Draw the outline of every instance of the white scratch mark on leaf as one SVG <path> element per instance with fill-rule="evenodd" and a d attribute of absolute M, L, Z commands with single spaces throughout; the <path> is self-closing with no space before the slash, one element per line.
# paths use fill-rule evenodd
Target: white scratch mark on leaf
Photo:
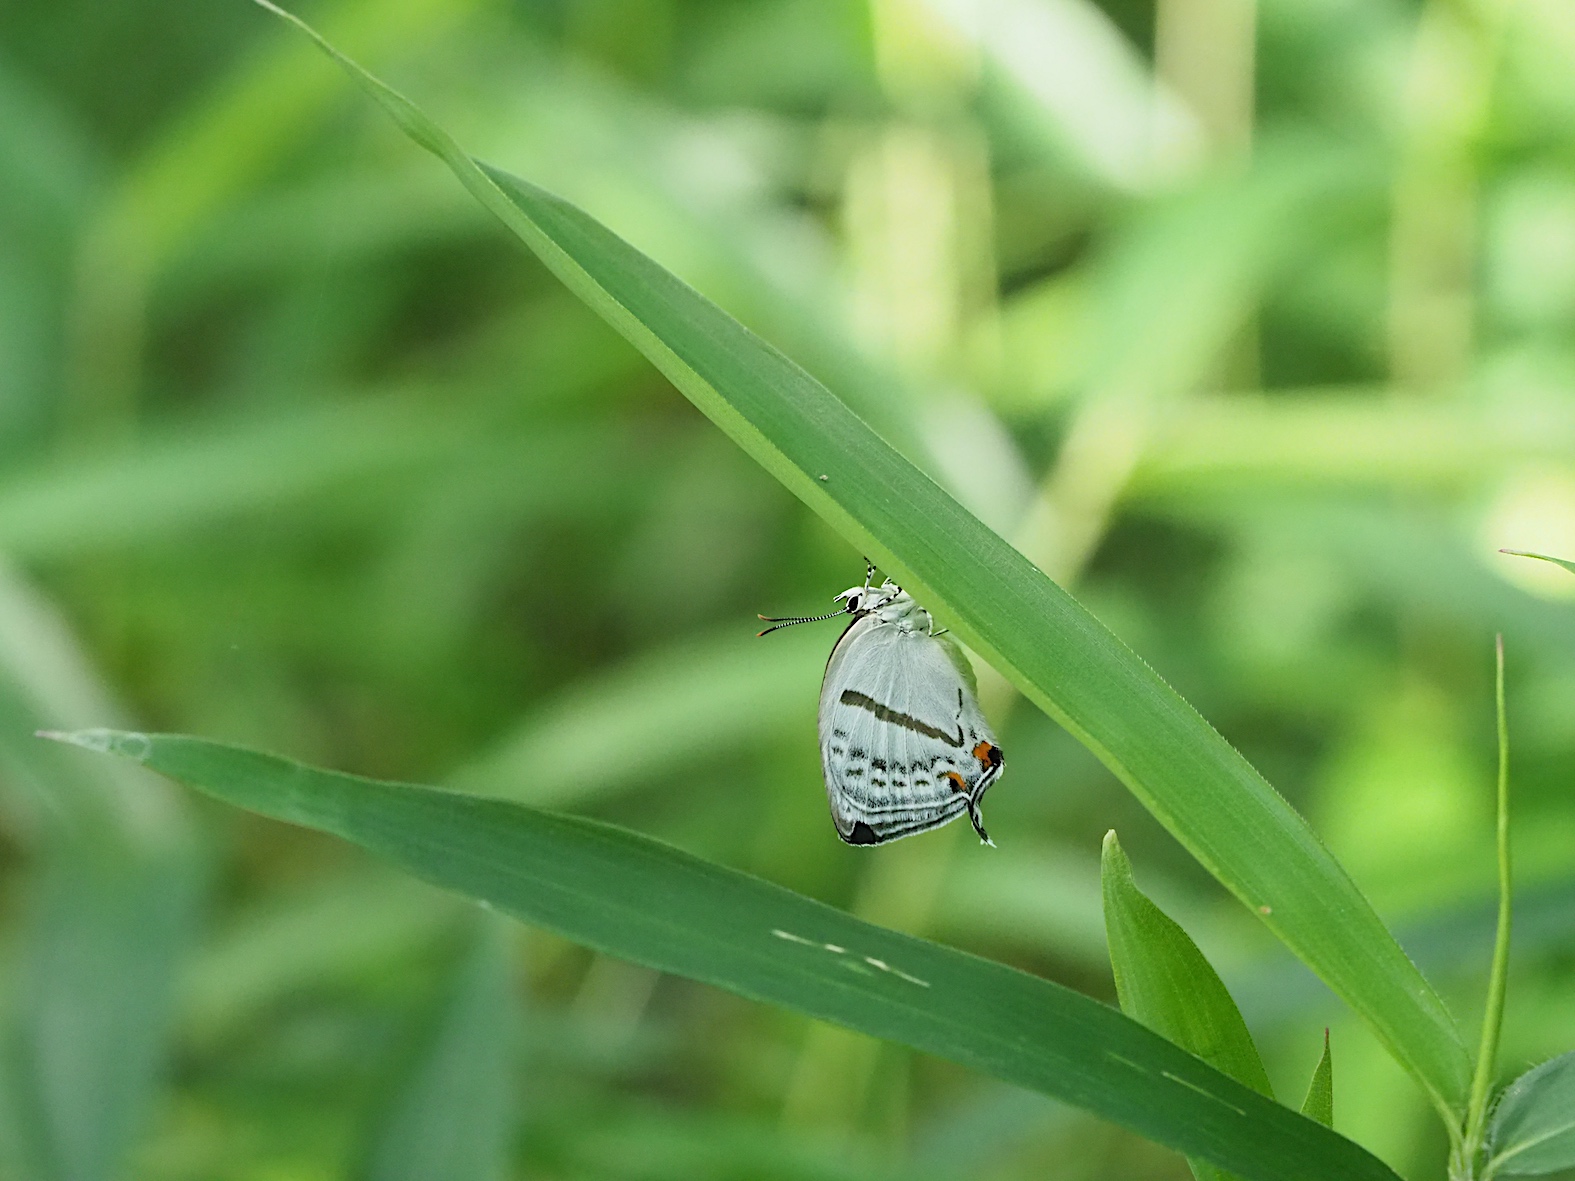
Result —
<path fill-rule="evenodd" d="M 1161 1075 L 1165 1078 L 1184 1086 L 1218 1103 L 1239 1115 L 1245 1117 L 1248 1112 L 1235 1106 L 1220 1096 L 1204 1088 L 1168 1071 L 1162 1071 Z"/>
<path fill-rule="evenodd" d="M 847 955 L 847 948 L 831 943 L 819 943 L 815 941 L 781 929 L 777 928 L 770 932 L 778 938 L 804 946 L 821 948 L 835 955 Z M 867 964 L 918 986 L 927 988 L 931 987 L 929 982 L 898 969 L 877 958 L 864 955 L 863 960 Z"/>

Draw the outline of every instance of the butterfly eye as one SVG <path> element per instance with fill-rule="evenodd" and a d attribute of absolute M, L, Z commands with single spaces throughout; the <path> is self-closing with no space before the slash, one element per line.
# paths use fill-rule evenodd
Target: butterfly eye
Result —
<path fill-rule="evenodd" d="M 847 601 L 847 608 L 850 613 L 856 613 L 860 611 L 862 604 L 863 595 L 855 593 Z"/>

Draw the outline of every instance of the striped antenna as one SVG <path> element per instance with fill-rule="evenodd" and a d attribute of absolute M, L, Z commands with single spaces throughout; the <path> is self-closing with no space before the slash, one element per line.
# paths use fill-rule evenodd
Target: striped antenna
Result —
<path fill-rule="evenodd" d="M 811 617 L 786 617 L 778 618 L 759 615 L 758 618 L 773 625 L 756 634 L 758 638 L 780 629 L 805 623 L 824 621 L 833 618 L 847 614 L 846 609 Z"/>

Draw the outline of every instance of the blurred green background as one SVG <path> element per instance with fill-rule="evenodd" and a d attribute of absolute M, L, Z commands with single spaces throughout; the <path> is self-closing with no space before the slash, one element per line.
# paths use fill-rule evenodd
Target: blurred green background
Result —
<path fill-rule="evenodd" d="M 35 728 L 114 724 L 199 733 L 370 775 L 444 783 L 609 818 L 858 912 L 1113 998 L 1099 909 L 1098 840 L 1117 827 L 1143 886 L 1191 930 L 1242 1002 L 1280 1094 L 1298 1098 L 1331 1026 L 1338 1125 L 1413 1178 L 1441 1177 L 1445 1140 L 1411 1083 L 1324 989 L 1275 947 L 1082 748 L 979 669 L 1010 767 L 987 801 L 995 852 L 956 827 L 872 851 L 842 847 L 827 818 L 814 734 L 815 694 L 834 623 L 755 641 L 754 613 L 813 613 L 863 575 L 861 558 L 749 461 L 502 232 L 309 46 L 243 0 L 6 0 L 0 28 L 0 1169 L 44 1181 L 373 1178 L 1182 1179 L 1181 1159 L 1073 1111 L 940 1063 L 507 926 L 322 837 L 234 813 L 29 735 Z M 1478 1018 L 1491 938 L 1492 633 L 1507 639 L 1519 901 L 1503 1074 L 1575 1045 L 1575 577 L 1495 550 L 1575 551 L 1575 7 L 1548 0 L 317 0 L 298 11 L 424 106 L 476 154 L 570 197 L 792 354 L 1132 644 L 1310 817 L 1470 1028 Z"/>

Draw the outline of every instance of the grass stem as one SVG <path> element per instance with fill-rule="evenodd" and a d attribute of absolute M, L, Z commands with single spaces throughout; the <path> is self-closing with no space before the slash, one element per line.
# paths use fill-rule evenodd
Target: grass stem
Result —
<path fill-rule="evenodd" d="M 1482 1142 L 1503 1014 L 1507 979 L 1512 904 L 1511 861 L 1509 842 L 1508 735 L 1504 679 L 1504 645 L 1502 634 L 1496 637 L 1496 706 L 1498 739 L 1497 836 L 1499 903 L 1496 935 L 1480 1044 L 1468 1103 L 1464 1159 L 1468 1177 L 1474 1177 Z"/>

